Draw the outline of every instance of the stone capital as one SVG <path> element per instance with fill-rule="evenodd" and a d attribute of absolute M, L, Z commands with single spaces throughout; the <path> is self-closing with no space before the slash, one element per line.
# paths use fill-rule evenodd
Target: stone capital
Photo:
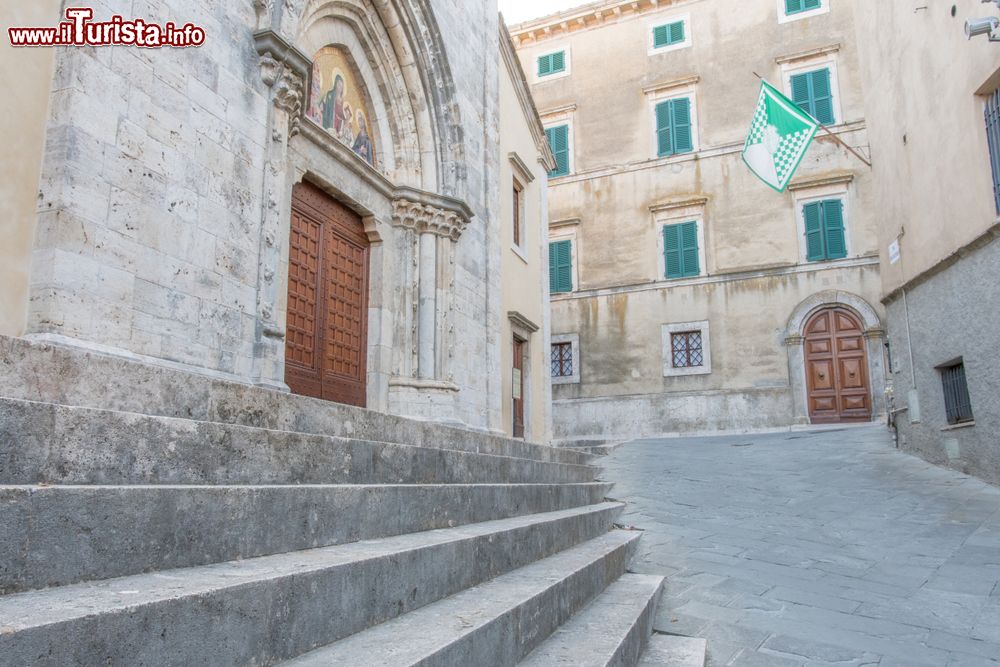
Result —
<path fill-rule="evenodd" d="M 398 197 L 393 200 L 393 210 L 392 219 L 393 225 L 414 230 L 421 233 L 430 233 L 440 236 L 447 237 L 454 241 L 458 239 L 469 222 L 469 217 L 460 211 L 444 209 L 425 202 L 417 201 L 404 197 Z"/>

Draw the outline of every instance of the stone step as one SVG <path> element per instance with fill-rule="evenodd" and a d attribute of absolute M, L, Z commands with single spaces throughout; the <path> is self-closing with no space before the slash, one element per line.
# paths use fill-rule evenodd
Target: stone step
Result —
<path fill-rule="evenodd" d="M 412 446 L 122 412 L 0 398 L 0 484 L 294 484 L 299 483 L 336 484 L 561 483 L 594 482 L 596 467 L 493 455 L 447 449 Z"/>
<path fill-rule="evenodd" d="M 638 664 L 639 667 L 705 667 L 706 661 L 707 643 L 705 639 L 661 634 L 653 634 Z"/>
<path fill-rule="evenodd" d="M 584 667 L 635 666 L 651 634 L 653 619 L 664 581 L 663 576 L 624 574 L 584 609 L 575 615 L 520 663 L 523 667 L 549 667 L 557 665 Z"/>
<path fill-rule="evenodd" d="M 0 597 L 0 665 L 140 664 L 145 665 L 229 665 L 266 664 L 300 655 L 318 646 L 328 644 L 594 538 L 608 539 L 608 528 L 623 506 L 615 502 L 592 506 L 348 544 L 61 587 Z M 622 571 L 628 558 L 622 556 L 586 569 L 592 585 L 602 587 Z M 583 597 L 584 580 L 570 575 L 561 596 Z M 569 614 L 556 614 L 549 604 L 535 609 L 545 613 L 538 623 L 559 623 Z"/>
<path fill-rule="evenodd" d="M 493 667 L 513 665 L 547 637 L 561 624 L 623 574 L 640 536 L 638 532 L 614 531 L 583 544 L 490 581 L 285 663 L 286 667 L 325 667 L 336 665 L 422 666 L 489 665 Z"/>
<path fill-rule="evenodd" d="M 602 503 L 612 485 L 593 483 L 558 485 L 347 485 L 239 486 L 0 486 L 0 594 L 175 568 L 199 565 L 392 536 Z"/>
<path fill-rule="evenodd" d="M 0 336 L 0 397 L 263 428 L 482 453 L 501 456 L 580 464 L 590 460 L 586 454 L 443 424 L 400 417 L 191 373 L 191 369 L 173 368 L 81 349 Z"/>

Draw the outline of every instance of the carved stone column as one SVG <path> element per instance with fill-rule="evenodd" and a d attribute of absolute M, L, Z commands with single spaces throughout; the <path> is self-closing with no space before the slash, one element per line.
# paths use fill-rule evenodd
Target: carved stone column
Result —
<path fill-rule="evenodd" d="M 291 194 L 289 188 L 288 139 L 298 132 L 311 65 L 307 58 L 271 31 L 260 31 L 254 37 L 260 59 L 261 77 L 270 90 L 268 133 L 262 179 L 262 204 L 259 241 L 254 362 L 253 376 L 255 383 L 287 390 L 284 380 L 284 344 L 285 330 L 278 320 L 278 305 L 282 297 L 278 290 L 284 283 L 278 274 L 286 241 Z"/>
<path fill-rule="evenodd" d="M 453 269 L 454 245 L 471 218 L 464 206 L 441 197 L 443 206 L 427 201 L 438 197 L 414 191 L 397 196 L 393 203 L 393 225 L 414 231 L 419 235 L 416 252 L 417 268 L 417 292 L 416 333 L 417 365 L 414 376 L 421 381 L 450 381 L 448 350 L 450 346 L 452 295 L 454 290 Z"/>

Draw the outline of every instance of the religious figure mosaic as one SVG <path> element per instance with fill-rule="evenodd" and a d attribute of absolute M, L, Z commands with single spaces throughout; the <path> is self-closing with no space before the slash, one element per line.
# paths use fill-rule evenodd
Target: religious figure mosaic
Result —
<path fill-rule="evenodd" d="M 314 58 L 308 115 L 315 121 L 372 166 L 376 166 L 376 144 L 374 132 L 368 113 L 369 105 L 363 88 L 359 85 L 346 53 L 340 47 L 328 46 L 319 50 Z"/>

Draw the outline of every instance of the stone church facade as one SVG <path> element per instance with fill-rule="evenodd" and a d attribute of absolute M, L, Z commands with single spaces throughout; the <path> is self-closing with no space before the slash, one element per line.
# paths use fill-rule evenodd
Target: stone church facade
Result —
<path fill-rule="evenodd" d="M 74 48 L 20 50 L 10 68 L 23 70 L 25 97 L 21 111 L 27 139 L 18 157 L 31 159 L 9 188 L 39 193 L 37 201 L 19 201 L 8 223 L 16 243 L 2 290 L 2 334 L 102 351 L 221 378 L 340 401 L 403 415 L 505 432 L 501 372 L 503 311 L 498 157 L 500 35 L 495 2 L 456 4 L 437 0 L 353 0 L 335 3 L 302 0 L 207 3 L 188 0 L 138 4 L 111 0 L 94 4 L 96 18 L 142 11 L 147 21 L 197 22 L 208 33 L 204 46 L 184 49 Z M 53 25 L 60 17 L 60 2 L 20 10 L 24 25 Z M 51 87 L 28 80 L 51 67 Z M 524 159 L 534 165 L 545 155 L 538 151 Z"/>
<path fill-rule="evenodd" d="M 666 433 L 774 428 L 800 424 L 884 420 L 886 353 L 879 273 L 878 214 L 869 167 L 822 132 L 813 143 L 787 191 L 777 194 L 755 178 L 740 159 L 763 77 L 791 97 L 802 87 L 803 99 L 839 139 L 865 154 L 869 143 L 853 13 L 847 3 L 836 1 L 752 0 L 735 10 L 726 3 L 691 0 L 606 0 L 510 27 L 559 165 L 549 184 L 552 297 L 553 418 L 555 439 L 621 439 Z M 824 229 L 806 236 L 814 216 L 822 211 Z"/>

